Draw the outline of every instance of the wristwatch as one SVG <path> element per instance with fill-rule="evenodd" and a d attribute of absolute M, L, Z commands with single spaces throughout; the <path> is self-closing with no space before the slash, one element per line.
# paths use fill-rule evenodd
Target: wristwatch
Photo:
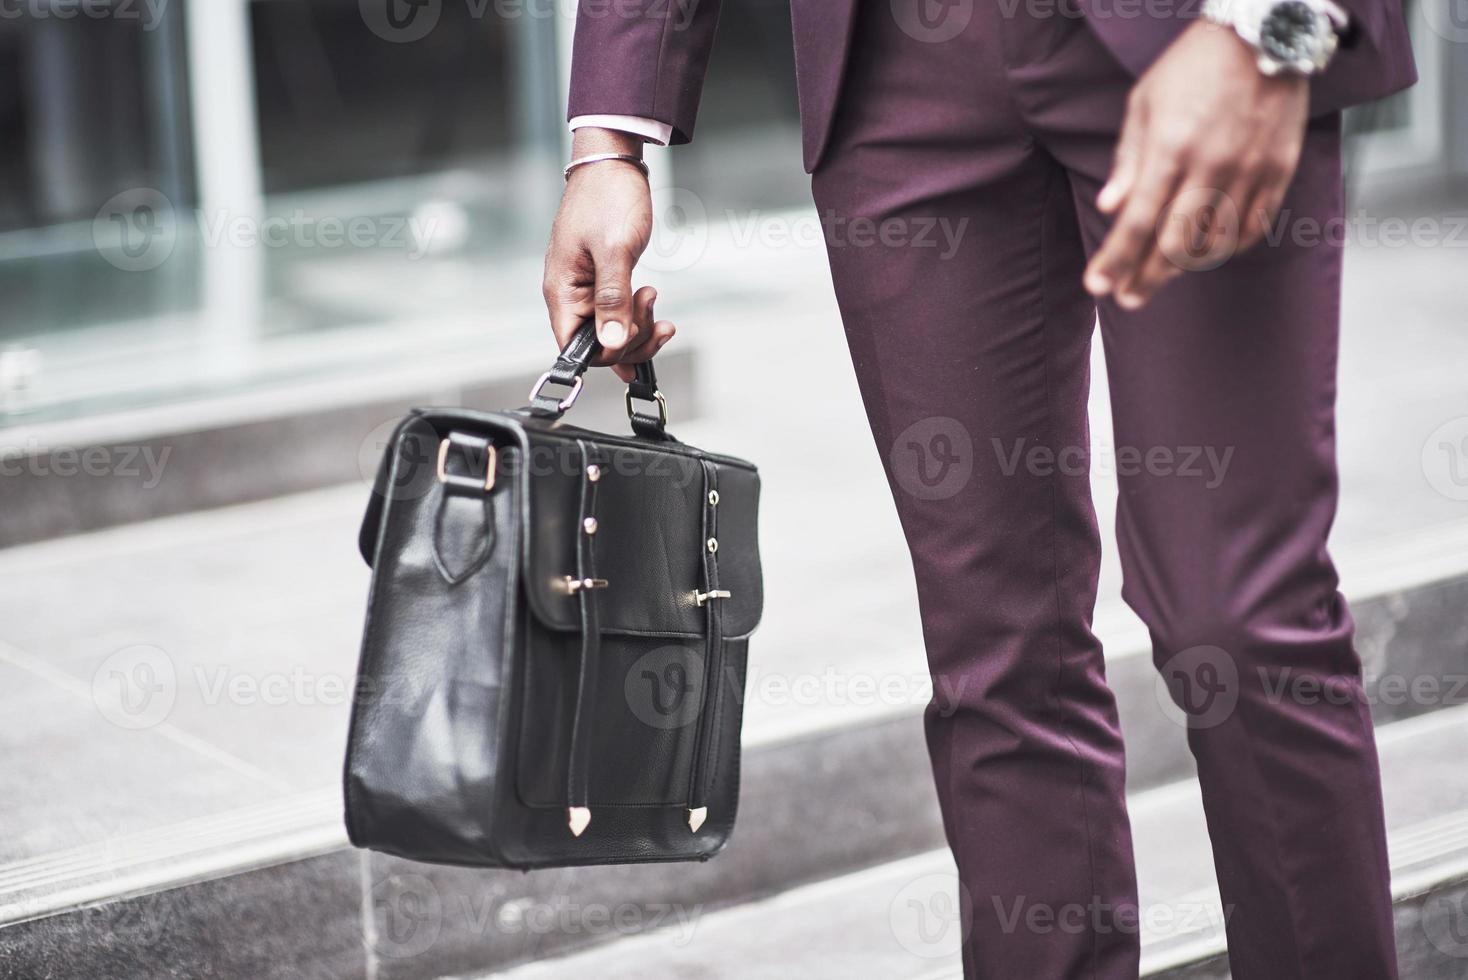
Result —
<path fill-rule="evenodd" d="M 1345 11 L 1331 0 L 1204 0 L 1202 15 L 1206 19 L 1231 28 L 1257 52 L 1258 67 L 1263 74 L 1272 76 L 1286 73 L 1313 75 L 1324 70 L 1337 48 L 1340 34 L 1346 30 L 1350 19 Z"/>

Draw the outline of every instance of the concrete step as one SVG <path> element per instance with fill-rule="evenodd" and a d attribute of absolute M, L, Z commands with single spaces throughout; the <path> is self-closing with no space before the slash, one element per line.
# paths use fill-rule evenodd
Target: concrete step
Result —
<path fill-rule="evenodd" d="M 440 404 L 495 410 L 524 405 L 529 387 L 555 356 L 553 347 L 539 331 L 504 332 L 492 345 L 470 339 L 440 322 L 431 326 L 399 322 L 392 327 L 406 336 L 432 334 L 441 345 L 457 339 L 460 349 L 407 350 L 329 375 L 285 378 L 241 390 L 204 388 L 191 398 L 164 405 L 83 417 L 0 427 L 0 461 L 4 467 L 7 518 L 0 526 L 0 549 L 118 525 L 271 498 L 342 484 L 373 470 L 396 421 L 412 406 Z M 578 423 L 620 432 L 627 429 L 620 386 L 610 372 L 594 371 L 577 411 Z M 694 351 L 683 347 L 658 358 L 659 383 L 684 419 L 697 416 L 698 400 L 692 378 Z M 328 339 L 349 348 L 364 339 L 353 335 Z M 310 338 L 318 346 L 329 338 Z"/>
<path fill-rule="evenodd" d="M 540 980 L 587 975 L 642 980 L 839 980 L 860 976 L 902 980 L 960 980 L 957 951 L 963 928 L 956 909 L 956 872 L 947 850 L 935 850 L 794 889 L 763 900 L 712 912 L 696 906 L 671 910 L 663 927 L 627 938 L 606 927 L 602 942 L 574 955 L 551 958 L 491 975 L 502 980 Z M 1461 766 L 1462 747 L 1468 740 L 1468 708 L 1461 707 L 1380 730 L 1401 963 L 1405 980 L 1468 976 L 1468 777 Z M 1190 780 L 1139 793 L 1129 800 L 1138 853 L 1144 977 L 1227 978 L 1221 911 L 1197 783 Z"/>
<path fill-rule="evenodd" d="M 348 704 L 328 691 L 351 684 L 365 575 L 351 543 L 364 488 L 359 486 L 136 525 L 0 552 L 0 599 L 10 611 L 0 645 L 0 709 L 15 723 L 0 727 L 0 744 L 19 792 L 0 795 L 0 925 L 0 950 L 26 964 L 97 915 L 159 924 L 122 929 L 109 947 L 74 947 L 67 955 L 122 954 L 144 938 L 173 938 L 179 963 L 252 955 L 248 944 L 220 951 L 174 931 L 178 924 L 225 933 L 221 918 L 261 901 L 266 918 L 300 894 L 320 894 L 311 911 L 280 923 L 277 952 L 290 964 L 356 963 L 365 929 L 378 976 L 429 977 L 484 969 L 573 948 L 590 938 L 579 926 L 524 929 L 514 923 L 566 905 L 644 909 L 734 904 L 928 851 L 942 844 L 919 721 L 924 692 L 910 592 L 867 570 L 871 539 L 847 538 L 816 556 L 778 520 L 766 541 L 767 561 L 782 574 L 836 582 L 835 596 L 814 596 L 802 615 L 781 592 L 753 646 L 741 821 L 728 855 L 701 866 L 576 870 L 523 876 L 427 867 L 344 849 L 337 784 Z M 1468 525 L 1447 525 L 1366 548 L 1341 548 L 1347 579 L 1378 591 L 1354 597 L 1377 722 L 1424 716 L 1468 701 L 1463 682 L 1468 647 L 1459 612 L 1468 601 Z M 1129 742 L 1132 790 L 1140 792 L 1185 778 L 1192 772 L 1181 729 L 1155 679 L 1144 631 L 1112 600 L 1097 615 Z M 449 904 L 435 939 L 424 951 L 399 957 L 393 931 L 371 925 L 402 894 L 405 882 Z M 159 716 L 120 714 L 97 680 L 141 665 L 172 679 Z M 844 627 L 836 642 L 815 644 L 799 625 L 806 617 Z M 854 681 L 874 685 L 903 681 L 902 698 L 861 697 Z M 829 579 L 831 552 L 844 549 L 846 578 Z M 271 962 L 241 965 L 252 978 L 279 975 Z M 341 948 L 321 947 L 317 935 L 340 937 Z"/>

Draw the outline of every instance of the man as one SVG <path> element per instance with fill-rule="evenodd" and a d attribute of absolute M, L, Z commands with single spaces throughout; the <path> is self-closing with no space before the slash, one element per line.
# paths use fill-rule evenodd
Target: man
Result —
<path fill-rule="evenodd" d="M 1138 970 L 1137 902 L 1117 718 L 1091 623 L 1100 546 L 1085 474 L 1032 461 L 1086 448 L 1089 337 L 1098 312 L 1111 383 L 1115 444 L 1140 454 L 1203 447 L 1230 461 L 1221 481 L 1190 478 L 1181 468 L 1119 467 L 1118 535 L 1126 599 L 1150 628 L 1157 661 L 1189 719 L 1223 900 L 1234 980 L 1386 980 L 1397 976 L 1377 759 L 1348 615 L 1325 544 L 1336 501 L 1333 414 L 1341 259 L 1339 247 L 1291 236 L 1288 221 L 1327 222 L 1341 216 L 1340 108 L 1402 89 L 1416 78 L 1398 0 L 1208 0 L 1202 16 L 1172 0 L 1082 0 L 1079 12 L 1053 0 L 793 0 L 804 146 L 853 363 L 915 565 L 930 669 L 959 702 L 928 709 L 927 736 L 948 840 L 956 857 L 966 915 L 965 976 L 1003 979 L 1134 978 Z M 718 2 L 581 1 L 572 72 L 573 163 L 546 261 L 545 294 L 558 340 L 594 313 L 608 362 L 624 377 L 671 338 L 673 325 L 655 318 L 653 289 L 630 287 L 651 223 L 647 184 L 636 163 L 643 141 L 689 141 Z M 973 477 L 952 494 L 914 493 L 894 470 L 932 428 L 953 427 L 975 445 Z M 968 222 L 955 250 L 845 241 L 838 231 L 857 217 L 898 229 Z M 1080 926 L 1031 931 L 998 913 L 1019 903 Z M 1280 679 L 1307 679 L 1345 697 L 1291 699 Z"/>

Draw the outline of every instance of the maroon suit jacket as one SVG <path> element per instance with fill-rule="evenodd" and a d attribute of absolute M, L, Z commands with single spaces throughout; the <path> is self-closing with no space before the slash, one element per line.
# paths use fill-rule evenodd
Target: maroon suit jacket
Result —
<path fill-rule="evenodd" d="M 609 113 L 646 117 L 672 125 L 674 143 L 688 142 L 692 137 L 698 102 L 719 13 L 719 0 L 579 0 L 573 55 L 568 116 Z M 1318 114 L 1383 97 L 1413 84 L 1417 77 L 1400 0 L 1338 0 L 1351 14 L 1354 32 L 1350 45 L 1339 52 L 1327 71 L 1312 82 L 1312 112 Z M 857 5 L 867 1 L 887 8 L 890 0 L 791 0 L 805 168 L 814 171 L 826 144 L 837 101 Z M 1117 0 L 1077 0 L 1092 27 L 1119 62 L 1134 74 L 1140 74 L 1197 14 L 1199 0 L 1152 0 L 1147 4 Z M 916 3 L 942 3 L 954 0 L 911 0 Z M 1138 5 L 1152 13 L 1139 15 Z"/>

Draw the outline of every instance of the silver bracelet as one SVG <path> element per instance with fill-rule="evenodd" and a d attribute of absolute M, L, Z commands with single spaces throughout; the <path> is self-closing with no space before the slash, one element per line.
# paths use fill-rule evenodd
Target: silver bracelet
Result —
<path fill-rule="evenodd" d="M 604 161 L 615 160 L 630 163 L 637 167 L 645 177 L 649 177 L 649 169 L 647 164 L 641 157 L 631 154 L 607 152 L 587 155 L 573 160 L 563 169 L 563 177 L 568 180 L 573 170 L 583 166 Z"/>

